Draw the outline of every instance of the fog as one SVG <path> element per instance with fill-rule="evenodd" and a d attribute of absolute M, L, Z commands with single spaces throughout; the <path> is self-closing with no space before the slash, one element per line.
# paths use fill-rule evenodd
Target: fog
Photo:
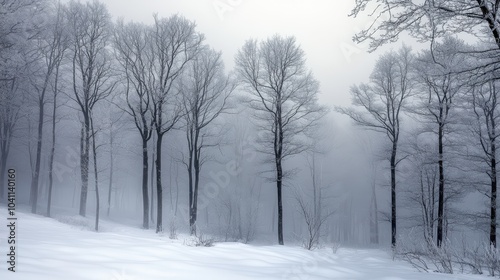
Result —
<path fill-rule="evenodd" d="M 196 23 L 196 30 L 205 36 L 205 43 L 221 54 L 225 74 L 236 78 L 235 58 L 247 40 L 252 39 L 262 42 L 275 35 L 293 37 L 304 54 L 306 67 L 319 83 L 318 104 L 328 109 L 315 128 L 314 147 L 286 158 L 283 163 L 285 174 L 283 181 L 283 229 L 286 243 L 301 244 L 308 229 L 298 201 L 306 201 L 309 206 L 318 203 L 322 213 L 328 216 L 322 225 L 320 240 L 325 243 L 340 243 L 352 246 L 372 246 L 374 242 L 385 246 L 391 243 L 390 213 L 391 209 L 389 156 L 387 152 L 391 146 L 384 134 L 357 125 L 347 116 L 336 111 L 335 106 L 351 107 L 351 86 L 368 81 L 378 57 L 390 50 L 397 50 L 404 44 L 411 46 L 415 52 L 425 49 L 426 44 L 417 42 L 406 34 L 396 43 L 387 44 L 369 54 L 367 43 L 355 44 L 352 35 L 368 27 L 372 20 L 366 16 L 350 17 L 353 1 L 260 0 L 245 1 L 223 0 L 208 1 L 140 0 L 102 0 L 115 22 L 120 20 L 151 25 L 155 23 L 153 15 L 163 19 L 178 15 Z M 238 77 L 229 102 L 232 107 L 213 121 L 218 132 L 208 138 L 199 179 L 197 231 L 228 240 L 242 240 L 262 244 L 275 244 L 278 227 L 276 180 L 272 159 L 260 151 L 260 125 L 246 99 L 249 94 Z M 123 79 L 116 85 L 112 94 L 91 110 L 96 120 L 97 165 L 100 193 L 100 218 L 140 228 L 143 221 L 142 159 L 141 138 L 132 118 L 123 102 L 126 84 Z M 72 81 L 70 75 L 61 82 L 57 124 L 57 141 L 54 164 L 54 183 L 52 193 L 52 216 L 78 215 L 82 182 L 80 165 L 82 124 L 84 120 L 72 92 Z M 177 125 L 164 136 L 162 147 L 163 231 L 190 232 L 190 225 L 187 156 L 186 126 Z M 36 99 L 31 99 L 22 105 L 29 112 L 18 122 L 6 167 L 16 169 L 18 179 L 17 202 L 23 205 L 30 205 L 30 187 L 34 170 L 36 139 Z M 415 164 L 402 162 L 398 169 L 402 174 L 398 182 L 401 189 L 399 235 L 404 236 L 417 226 L 419 209 L 403 197 L 418 185 Z M 39 184 L 38 213 L 44 215 L 48 199 L 48 175 L 51 114 L 46 113 Z M 153 130 L 148 146 L 148 188 L 150 229 L 157 224 L 157 187 L 154 160 L 156 135 Z M 415 138 L 412 129 L 420 126 L 421 120 L 410 114 L 404 114 L 401 121 L 407 125 L 401 132 L 402 154 L 409 154 Z M 95 173 L 90 166 L 86 217 L 96 216 Z M 466 198 L 468 207 L 482 211 L 484 196 L 467 193 L 459 195 Z M 374 231 L 370 229 L 374 211 L 378 214 L 378 243 L 371 240 Z M 456 234 L 481 234 L 460 224 L 456 226 Z M 321 198 L 312 198 L 314 185 L 321 191 Z M 62 65 L 61 73 L 71 73 L 71 65 Z M 374 198 L 379 209 L 372 209 Z"/>

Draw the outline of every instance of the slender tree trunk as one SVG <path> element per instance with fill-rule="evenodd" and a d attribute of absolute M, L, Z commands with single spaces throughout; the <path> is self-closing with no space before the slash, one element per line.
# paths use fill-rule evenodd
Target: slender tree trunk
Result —
<path fill-rule="evenodd" d="M 187 168 L 188 170 L 188 175 L 189 197 L 189 219 L 190 231 L 190 235 L 196 235 L 195 219 L 194 215 L 194 204 L 195 192 L 193 176 L 193 152 L 194 152 L 191 144 L 193 140 L 189 143 L 190 147 L 188 147 L 189 151 L 189 160 Z"/>
<path fill-rule="evenodd" d="M 492 164 L 491 170 L 492 174 L 491 185 L 490 209 L 490 243 L 495 249 L 496 247 L 496 210 L 497 190 L 496 169 L 496 159 L 493 157 L 491 160 L 491 166 Z"/>
<path fill-rule="evenodd" d="M 162 185 L 161 178 L 162 180 L 161 167 L 161 154 L 162 142 L 163 134 L 157 134 L 157 138 L 156 157 L 156 174 L 157 196 L 157 218 L 156 233 L 158 233 L 163 231 L 162 222 L 162 206 L 163 202 L 162 197 Z"/>
<path fill-rule="evenodd" d="M 31 213 L 36 214 L 37 210 L 38 196 L 38 192 L 39 178 L 41 162 L 41 154 L 43 134 L 44 114 L 44 99 L 45 89 L 44 89 L 41 96 L 39 100 L 39 113 L 38 126 L 37 143 L 37 147 L 35 167 L 34 173 L 32 178 L 31 187 Z"/>
<path fill-rule="evenodd" d="M 179 191 L 178 173 L 178 169 L 176 167 L 175 172 L 175 200 L 171 203 L 173 203 L 173 207 L 174 219 L 176 219 L 178 210 Z"/>
<path fill-rule="evenodd" d="M 438 215 L 437 236 L 437 247 L 441 247 L 443 239 L 443 232 L 444 210 L 444 177 L 443 154 L 443 126 L 440 122 L 438 133 L 438 152 L 439 156 L 438 160 L 439 176 L 439 180 L 438 203 Z"/>
<path fill-rule="evenodd" d="M 396 245 L 397 229 L 396 202 L 396 163 L 397 147 L 397 143 L 393 141 L 393 144 L 390 162 L 391 174 L 391 243 L 394 248 Z"/>
<path fill-rule="evenodd" d="M 313 150 L 312 157 L 312 169 L 311 173 L 312 177 L 313 193 L 313 203 L 314 201 L 313 208 L 313 214 L 316 221 L 319 221 L 318 210 L 319 206 L 317 205 L 319 204 L 318 201 L 316 178 L 315 165 L 315 153 Z"/>
<path fill-rule="evenodd" d="M 113 150 L 114 144 L 114 139 L 113 134 L 114 133 L 110 132 L 110 170 L 109 179 L 107 208 L 107 216 L 108 218 L 110 214 L 111 204 L 112 189 L 113 183 L 113 178 L 114 158 L 114 154 Z"/>
<path fill-rule="evenodd" d="M 490 207 L 490 244 L 495 248 L 497 247 L 496 238 L 496 225 L 497 191 L 497 177 L 496 164 L 497 166 L 496 157 L 496 142 L 495 121 L 492 115 L 491 120 L 492 134 L 490 138 L 491 146 L 491 159 L 490 163 L 491 169 L 491 184 Z"/>
<path fill-rule="evenodd" d="M 81 174 L 81 181 L 82 185 L 81 189 L 80 204 L 79 215 L 86 217 L 86 209 L 88 189 L 89 165 L 90 136 L 90 120 L 87 112 L 84 116 L 84 123 L 82 128 L 81 137 L 81 166 L 80 170 Z"/>
<path fill-rule="evenodd" d="M 199 190 L 199 178 L 200 170 L 199 153 L 199 149 L 198 152 L 195 148 L 194 167 L 194 188 L 193 209 L 193 225 L 196 232 L 197 211 L 198 210 L 197 205 Z M 207 219 L 207 226 L 208 224 L 208 217 Z"/>
<path fill-rule="evenodd" d="M 277 186 L 278 208 L 278 237 L 279 245 L 284 245 L 283 232 L 283 217 L 282 196 L 282 180 L 283 176 L 282 171 L 281 159 L 277 159 L 276 163 L 277 173 Z"/>
<path fill-rule="evenodd" d="M 376 195 L 375 186 L 375 182 L 373 182 L 372 185 L 372 197 L 371 202 L 372 206 L 371 207 L 372 209 L 370 213 L 370 219 L 371 239 L 371 243 L 376 244 L 380 243 L 379 242 L 378 229 L 378 208 Z"/>
<path fill-rule="evenodd" d="M 282 188 L 283 172 L 282 167 L 283 145 L 283 141 L 284 137 L 283 135 L 282 112 L 282 107 L 281 93 L 278 93 L 276 105 L 276 120 L 275 118 L 276 126 L 276 130 L 274 133 L 274 147 L 277 178 L 277 183 L 278 213 L 278 237 L 279 245 L 284 245 L 283 232 L 283 217 L 282 194 Z"/>
<path fill-rule="evenodd" d="M 426 240 L 430 240 L 433 238 L 430 239 L 430 230 L 431 232 L 430 225 L 431 220 L 430 215 L 430 205 L 429 201 L 431 196 L 430 193 L 428 176 L 426 176 L 427 192 L 427 197 L 425 192 L 424 183 L 424 179 L 423 172 L 421 169 L 420 174 L 420 201 L 422 213 L 422 220 L 424 227 L 424 232 L 423 232 L 425 241 Z"/>
<path fill-rule="evenodd" d="M 95 230 L 97 233 L 99 227 L 100 205 L 99 190 L 98 179 L 97 158 L 97 151 L 95 141 L 95 135 L 96 133 L 94 129 L 93 122 L 92 120 L 91 122 L 92 143 L 93 159 L 94 174 L 95 184 L 96 204 L 96 209 L 95 226 Z"/>
<path fill-rule="evenodd" d="M 150 218 L 152 223 L 154 223 L 154 169 L 155 171 L 154 166 L 155 154 L 154 145 L 153 143 L 153 151 L 151 157 L 151 172 L 150 177 L 151 193 L 150 198 L 151 196 L 150 211 Z M 153 142 L 154 144 L 154 139 L 153 138 Z"/>
<path fill-rule="evenodd" d="M 54 85 L 54 97 L 52 111 L 52 128 L 51 135 L 52 139 L 51 150 L 49 161 L 49 179 L 48 194 L 47 213 L 47 217 L 51 216 L 52 193 L 53 185 L 53 171 L 55 152 L 56 130 L 56 122 L 57 100 L 58 88 L 59 68 L 59 64 L 56 68 L 55 78 Z"/>
<path fill-rule="evenodd" d="M 278 171 L 279 177 L 280 177 L 276 183 L 276 186 L 278 190 L 278 242 L 280 245 L 284 245 L 283 238 L 283 199 L 281 194 L 282 182 L 282 178 L 281 171 Z"/>
<path fill-rule="evenodd" d="M 148 185 L 148 150 L 147 139 L 143 137 L 142 141 L 143 157 L 142 183 L 143 206 L 143 228 L 145 229 L 149 229 L 149 208 Z"/>

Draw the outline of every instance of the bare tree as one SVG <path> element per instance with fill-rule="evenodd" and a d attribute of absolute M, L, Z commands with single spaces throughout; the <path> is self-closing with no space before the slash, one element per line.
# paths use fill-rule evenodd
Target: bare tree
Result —
<path fill-rule="evenodd" d="M 51 132 L 51 146 L 49 160 L 48 188 L 47 217 L 51 216 L 52 193 L 53 187 L 53 180 L 54 162 L 56 143 L 56 133 L 57 111 L 58 105 L 57 100 L 60 87 L 60 70 L 62 59 L 55 64 L 53 83 L 52 84 L 53 93 L 52 100 L 52 109 Z M 57 46 L 57 53 L 63 56 L 69 46 L 69 35 L 65 26 L 65 20 L 63 12 L 64 12 L 62 4 L 58 3 L 55 9 L 55 25 L 53 26 L 53 30 L 54 40 L 54 46 Z"/>
<path fill-rule="evenodd" d="M 2 62 L 0 66 L 0 198 L 4 197 L 6 165 L 15 131 L 17 125 L 20 118 L 20 111 L 24 96 L 23 92 L 28 80 L 28 75 L 30 64 L 30 59 L 26 59 L 25 55 L 32 46 L 32 39 L 38 35 L 40 27 L 35 24 L 35 20 L 39 18 L 39 14 L 45 4 L 45 1 L 25 0 L 0 0 L 0 7 L 2 7 L 0 13 L 0 59 Z"/>
<path fill-rule="evenodd" d="M 140 24 L 130 23 L 126 25 L 119 21 L 115 29 L 114 36 L 114 43 L 116 55 L 121 65 L 124 76 L 126 80 L 126 108 L 124 110 L 132 117 L 141 137 L 142 143 L 142 155 L 143 159 L 142 170 L 143 219 L 143 228 L 148 229 L 149 224 L 148 174 L 149 165 L 148 156 L 148 142 L 152 136 L 154 116 L 152 113 L 152 89 L 150 85 L 154 80 L 153 67 L 153 59 L 151 35 L 151 28 Z"/>
<path fill-rule="evenodd" d="M 465 46 L 463 42 L 448 36 L 442 43 L 436 45 L 429 51 L 425 51 L 419 56 L 417 66 L 417 73 L 419 73 L 419 79 L 423 89 L 421 97 L 422 109 L 414 111 L 423 116 L 436 126 L 437 130 L 434 131 L 437 135 L 438 159 L 437 160 L 439 171 L 438 209 L 437 220 L 438 218 L 437 231 L 437 245 L 439 248 L 442 244 L 444 233 L 443 229 L 445 217 L 445 174 L 444 143 L 449 124 L 452 119 L 450 112 L 453 110 L 454 100 L 457 97 L 463 86 L 462 77 L 459 73 L 464 64 L 465 59 L 462 50 Z"/>
<path fill-rule="evenodd" d="M 119 133 L 121 132 L 126 124 L 122 120 L 124 113 L 123 111 L 112 113 L 110 112 L 109 116 L 108 121 L 106 125 L 107 132 L 109 136 L 109 171 L 108 184 L 107 207 L 107 216 L 109 217 L 111 209 L 112 193 L 114 183 L 115 161 L 115 154 L 118 143 L 119 146 L 119 141 L 117 141 Z M 107 110 L 110 110 L 113 108 L 108 107 Z M 110 104 L 111 106 L 113 101 L 112 100 Z"/>
<path fill-rule="evenodd" d="M 186 66 L 192 59 L 196 57 L 204 39 L 203 35 L 196 32 L 194 23 L 178 15 L 174 15 L 169 18 L 161 19 L 156 16 L 154 18 L 155 21 L 151 35 L 152 45 L 151 57 L 154 58 L 151 70 L 154 78 L 149 85 L 152 91 L 152 109 L 154 120 L 154 127 L 156 134 L 156 158 L 155 162 L 156 172 L 157 200 L 157 216 L 156 233 L 163 231 L 162 220 L 162 209 L 163 198 L 162 193 L 163 189 L 162 184 L 162 144 L 164 135 L 175 127 L 178 121 L 182 118 L 183 112 L 182 104 L 180 94 L 180 90 L 176 85 Z"/>
<path fill-rule="evenodd" d="M 228 77 L 224 72 L 224 65 L 220 53 L 206 47 L 191 63 L 182 82 L 183 91 L 186 129 L 186 138 L 188 146 L 187 158 L 184 162 L 187 168 L 188 173 L 189 195 L 189 221 L 191 234 L 196 234 L 196 224 L 198 208 L 198 198 L 200 178 L 200 173 L 203 165 L 208 158 L 203 150 L 209 147 L 219 145 L 216 141 L 210 140 L 218 135 L 214 123 L 218 117 L 228 109 L 228 99 L 235 87 Z"/>
<path fill-rule="evenodd" d="M 326 201 L 327 197 L 324 196 L 324 188 L 323 183 L 318 177 L 318 173 L 316 159 L 320 152 L 317 148 L 315 139 L 312 149 L 307 154 L 307 161 L 311 178 L 312 198 L 307 194 L 311 191 L 302 188 L 294 194 L 298 207 L 299 214 L 303 217 L 306 224 L 307 236 L 303 242 L 303 246 L 308 250 L 312 250 L 318 247 L 322 233 L 322 227 L 335 212 L 328 207 Z"/>
<path fill-rule="evenodd" d="M 10 77 L 5 79 L 7 80 L 1 82 L 0 87 L 0 153 L 0 179 L 2 180 L 0 184 L 2 197 L 4 196 L 4 192 L 6 188 L 5 177 L 7 162 L 16 126 L 20 118 L 20 112 L 22 101 L 22 96 L 19 83 L 20 83 L 20 77 Z"/>
<path fill-rule="evenodd" d="M 356 42 L 369 41 L 371 51 L 384 44 L 396 40 L 401 33 L 406 32 L 420 40 L 434 40 L 434 36 L 444 36 L 464 32 L 475 35 L 481 35 L 486 32 L 481 27 L 487 28 L 497 47 L 500 48 L 500 35 L 499 2 L 495 0 L 455 1 L 443 0 L 422 1 L 416 0 L 407 1 L 393 0 L 384 1 L 368 0 L 356 0 L 351 15 L 355 17 L 365 12 L 373 17 L 373 23 L 353 37 Z"/>
<path fill-rule="evenodd" d="M 71 42 L 72 70 L 73 90 L 74 94 L 73 99 L 77 104 L 83 118 L 82 124 L 80 165 L 81 181 L 82 185 L 81 190 L 79 214 L 85 216 L 86 212 L 89 172 L 89 159 L 90 151 L 92 111 L 95 105 L 100 101 L 109 96 L 114 86 L 111 80 L 111 64 L 109 52 L 107 48 L 111 22 L 109 13 L 103 4 L 95 1 L 90 3 L 82 3 L 73 1 L 68 4 L 67 17 L 72 38 Z"/>
<path fill-rule="evenodd" d="M 497 124 L 500 116 L 498 111 L 500 108 L 497 98 L 497 85 L 495 81 L 489 80 L 483 84 L 474 86 L 472 92 L 472 107 L 476 120 L 473 128 L 473 132 L 477 137 L 483 154 L 480 158 L 488 167 L 486 173 L 489 178 L 490 190 L 487 195 L 490 200 L 490 206 L 489 237 L 491 246 L 496 248 L 497 244 L 496 230 L 497 226 L 496 214 L 497 202 L 497 158 L 496 154 L 497 148 L 498 129 Z"/>
<path fill-rule="evenodd" d="M 423 238 L 426 241 L 434 239 L 435 235 L 437 220 L 439 173 L 438 167 L 436 159 L 437 149 L 435 141 L 432 137 L 433 133 L 427 129 L 418 130 L 408 138 L 412 139 L 409 146 L 409 152 L 410 156 L 406 168 L 410 171 L 405 174 L 407 178 L 404 185 L 407 185 L 407 201 L 404 206 L 413 207 L 417 206 L 420 211 L 411 211 L 412 215 L 409 216 L 415 220 L 417 225 L 422 228 Z"/>
<path fill-rule="evenodd" d="M 47 14 L 48 22 L 45 28 L 45 32 L 41 32 L 36 40 L 36 47 L 35 51 L 40 69 L 38 75 L 33 75 L 32 84 L 37 94 L 38 124 L 37 133 L 36 158 L 34 170 L 32 176 L 30 197 L 31 205 L 31 212 L 35 214 L 37 209 L 39 180 L 40 175 L 43 135 L 43 128 L 45 121 L 45 106 L 49 99 L 47 95 L 53 78 L 58 70 L 69 43 L 67 33 L 65 27 L 61 4 L 58 4 L 52 12 Z"/>
<path fill-rule="evenodd" d="M 306 70 L 304 53 L 297 44 L 294 37 L 283 37 L 276 35 L 258 44 L 256 40 L 248 40 L 236 55 L 236 69 L 245 88 L 251 95 L 248 101 L 250 106 L 254 111 L 261 137 L 259 140 L 262 147 L 261 151 L 272 158 L 273 169 L 274 173 L 273 179 L 276 183 L 277 190 L 278 230 L 278 241 L 280 245 L 284 245 L 283 234 L 283 207 L 282 194 L 283 180 L 288 173 L 283 168 L 283 160 L 304 151 L 308 148 L 304 135 L 316 124 L 318 119 L 322 117 L 326 110 L 317 104 L 318 83 L 313 77 L 312 73 Z"/>
<path fill-rule="evenodd" d="M 362 111 L 357 110 L 353 108 L 337 108 L 338 112 L 348 115 L 355 123 L 373 130 L 385 133 L 391 145 L 389 160 L 390 164 L 391 182 L 391 242 L 392 246 L 396 245 L 397 212 L 396 195 L 396 168 L 401 159 L 398 155 L 398 146 L 401 128 L 402 111 L 412 90 L 411 73 L 413 58 L 410 48 L 404 47 L 398 52 L 390 52 L 382 56 L 378 60 L 370 78 L 372 84 L 363 84 L 351 87 L 351 92 L 353 100 L 353 105 L 361 107 Z"/>

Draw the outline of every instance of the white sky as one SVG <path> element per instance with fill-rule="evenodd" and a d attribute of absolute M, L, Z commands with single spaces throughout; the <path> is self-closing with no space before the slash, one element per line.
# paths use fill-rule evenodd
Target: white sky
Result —
<path fill-rule="evenodd" d="M 366 81 L 373 66 L 373 62 L 381 51 L 371 55 L 366 52 L 366 46 L 354 44 L 351 39 L 354 33 L 364 28 L 370 21 L 366 19 L 354 19 L 348 16 L 354 4 L 352 0 L 316 0 L 312 1 L 300 0 L 173 0 L 100 0 L 107 5 L 114 19 L 122 18 L 126 21 L 130 20 L 152 23 L 152 14 L 156 13 L 163 18 L 178 13 L 197 23 L 198 30 L 205 34 L 207 43 L 215 49 L 222 51 L 227 70 L 232 69 L 235 54 L 248 38 L 264 39 L 277 33 L 288 36 L 294 35 L 306 54 L 307 64 L 321 84 L 320 102 L 329 106 L 339 105 L 346 106 L 350 104 L 349 86 L 355 83 Z"/>

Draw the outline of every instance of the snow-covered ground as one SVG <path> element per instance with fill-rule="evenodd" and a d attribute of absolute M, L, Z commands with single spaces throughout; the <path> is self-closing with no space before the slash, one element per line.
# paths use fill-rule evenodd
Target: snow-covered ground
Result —
<path fill-rule="evenodd" d="M 484 276 L 464 275 L 449 275 L 418 272 L 407 263 L 399 261 L 393 261 L 389 253 L 375 249 L 353 249 L 341 248 L 334 254 L 330 248 L 313 251 L 307 251 L 300 247 L 278 246 L 259 246 L 236 243 L 217 243 L 212 247 L 198 247 L 190 246 L 191 241 L 186 237 L 180 236 L 178 240 L 171 240 L 165 236 L 159 236 L 150 230 L 144 230 L 103 222 L 103 232 L 95 233 L 81 226 L 62 223 L 56 220 L 18 212 L 16 240 L 16 273 L 7 270 L 7 226 L 2 224 L 0 231 L 1 251 L 0 279 L 4 280 L 17 279 L 58 280 L 96 279 L 100 280 L 161 279 L 352 279 L 382 279 L 386 280 L 409 279 L 492 279 Z M 6 208 L 0 206 L 0 217 L 6 225 Z M 80 220 L 71 218 L 71 222 L 76 225 Z"/>

